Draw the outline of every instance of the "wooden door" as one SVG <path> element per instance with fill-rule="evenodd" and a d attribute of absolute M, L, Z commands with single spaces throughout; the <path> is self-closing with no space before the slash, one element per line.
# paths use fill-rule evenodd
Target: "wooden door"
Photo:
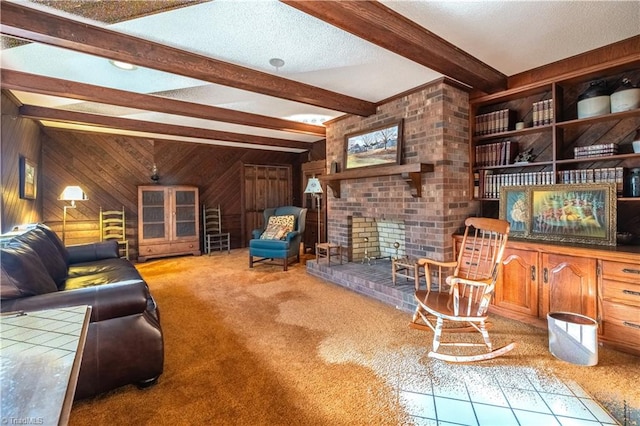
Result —
<path fill-rule="evenodd" d="M 516 312 L 536 317 L 538 316 L 538 253 L 534 251 L 518 249 L 506 248 L 496 286 L 495 295 L 494 299 L 496 306 Z"/>
<path fill-rule="evenodd" d="M 549 312 L 569 312 L 581 314 L 595 319 L 597 318 L 596 297 L 596 259 L 544 253 L 542 257 L 542 294 L 540 312 L 540 317 L 545 319 Z"/>
<path fill-rule="evenodd" d="M 252 230 L 263 227 L 263 212 L 266 208 L 292 205 L 292 170 L 290 166 L 243 165 L 243 187 L 242 191 L 243 201 L 243 227 L 242 232 L 243 238 L 242 245 L 247 246 L 250 239 Z"/>

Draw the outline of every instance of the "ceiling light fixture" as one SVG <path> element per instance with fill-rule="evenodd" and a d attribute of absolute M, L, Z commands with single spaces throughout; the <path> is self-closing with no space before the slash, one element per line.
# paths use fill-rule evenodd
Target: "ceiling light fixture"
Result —
<path fill-rule="evenodd" d="M 137 69 L 135 65 L 121 61 L 113 60 L 108 61 L 114 66 L 120 69 L 130 71 Z"/>
<path fill-rule="evenodd" d="M 291 120 L 315 125 L 322 125 L 326 121 L 331 120 L 333 117 L 327 115 L 311 114 L 297 114 L 289 116 L 284 118 Z"/>
<path fill-rule="evenodd" d="M 280 71 L 279 70 L 285 63 L 285 61 L 279 58 L 271 58 L 269 61 L 270 65 L 271 65 L 276 68 L 276 71 Z"/>

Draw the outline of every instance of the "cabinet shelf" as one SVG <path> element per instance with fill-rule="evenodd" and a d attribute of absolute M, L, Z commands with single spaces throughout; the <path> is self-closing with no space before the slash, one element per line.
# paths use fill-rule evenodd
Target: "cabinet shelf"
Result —
<path fill-rule="evenodd" d="M 359 168 L 333 174 L 323 175 L 319 179 L 325 182 L 332 190 L 335 198 L 340 198 L 340 184 L 342 180 L 395 175 L 401 175 L 411 188 L 411 195 L 415 198 L 421 197 L 421 179 L 423 173 L 433 172 L 434 168 L 434 164 L 420 163 L 413 163 L 411 164 L 385 166 L 367 167 Z"/>
<path fill-rule="evenodd" d="M 603 122 L 611 121 L 620 120 L 636 116 L 640 116 L 640 109 L 635 109 L 627 111 L 605 114 L 593 117 L 577 119 L 570 120 L 557 122 L 555 125 L 560 128 L 566 129 L 579 127 L 585 125 L 590 125 Z"/>
<path fill-rule="evenodd" d="M 619 154 L 607 156 L 590 157 L 586 157 L 574 159 L 565 159 L 556 161 L 557 164 L 571 164 L 589 162 L 589 163 L 593 162 L 616 161 L 627 159 L 633 159 L 637 158 L 640 159 L 640 153 L 630 153 L 628 154 Z"/>
<path fill-rule="evenodd" d="M 554 127 L 551 125 L 544 125 L 542 126 L 530 127 L 522 129 L 516 130 L 510 130 L 505 132 L 493 133 L 492 134 L 473 136 L 473 142 L 489 141 L 494 139 L 498 139 L 508 137 L 515 137 L 548 132 L 550 133 Z"/>
<path fill-rule="evenodd" d="M 483 170 L 493 170 L 512 169 L 526 167 L 545 166 L 554 164 L 552 161 L 539 161 L 541 162 L 517 163 L 505 165 L 492 166 L 476 167 L 473 168 L 474 171 Z"/>

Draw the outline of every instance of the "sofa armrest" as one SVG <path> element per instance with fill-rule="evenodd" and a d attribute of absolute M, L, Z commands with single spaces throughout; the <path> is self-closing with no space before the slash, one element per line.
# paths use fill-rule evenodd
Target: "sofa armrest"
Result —
<path fill-rule="evenodd" d="M 64 290 L 40 295 L 1 301 L 1 312 L 20 311 L 32 311 L 52 309 L 81 305 L 88 305 L 92 306 L 91 322 L 95 322 L 142 313 L 147 309 L 148 301 L 151 297 L 146 283 L 141 280 L 131 280 L 118 283 L 106 284 L 70 290 Z"/>
<path fill-rule="evenodd" d="M 69 264 L 88 262 L 111 258 L 119 258 L 118 243 L 114 240 L 106 241 L 68 246 L 66 247 L 69 253 Z"/>
<path fill-rule="evenodd" d="M 252 239 L 259 239 L 264 230 L 262 229 L 254 229 L 252 232 Z"/>

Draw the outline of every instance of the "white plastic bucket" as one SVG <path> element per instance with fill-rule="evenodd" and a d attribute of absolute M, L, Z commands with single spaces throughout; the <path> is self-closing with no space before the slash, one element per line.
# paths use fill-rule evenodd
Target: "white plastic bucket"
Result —
<path fill-rule="evenodd" d="M 564 361 L 579 365 L 590 366 L 596 365 L 598 361 L 597 322 L 592 318 L 579 314 L 567 312 L 552 312 L 547 315 L 549 335 L 549 350 L 553 356 Z"/>

